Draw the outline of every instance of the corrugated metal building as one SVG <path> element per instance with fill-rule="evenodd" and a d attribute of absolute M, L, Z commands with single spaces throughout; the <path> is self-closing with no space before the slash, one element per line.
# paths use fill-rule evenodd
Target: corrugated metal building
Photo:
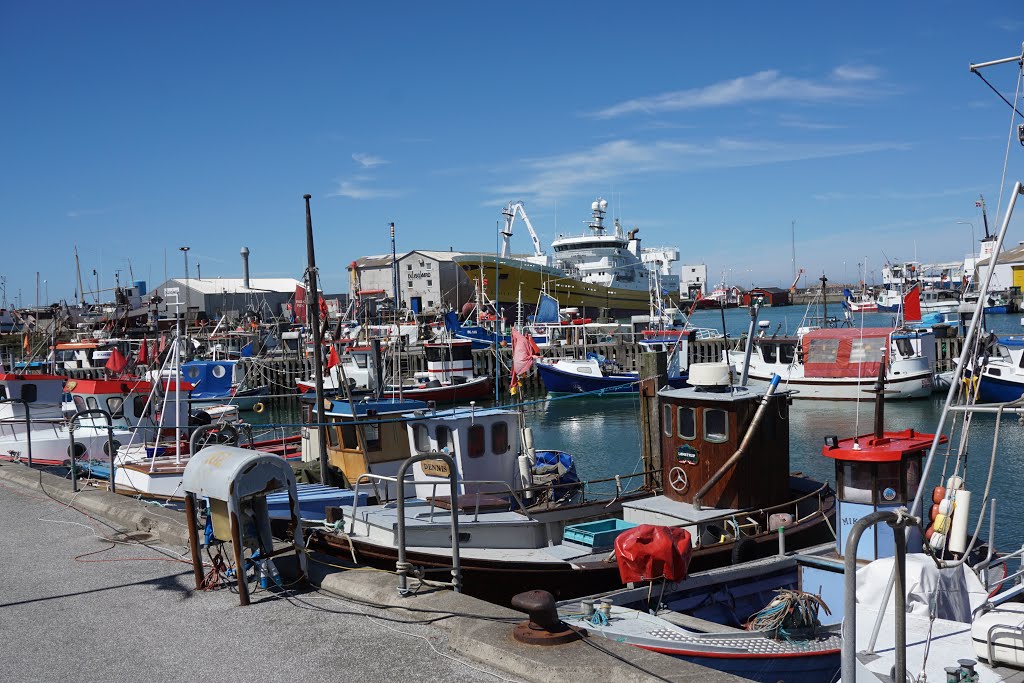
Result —
<path fill-rule="evenodd" d="M 188 304 L 188 319 L 202 318 L 219 319 L 223 313 L 234 320 L 252 309 L 265 319 L 282 316 L 283 307 L 294 298 L 296 287 L 303 284 L 292 278 L 251 278 L 247 288 L 242 278 L 182 278 L 171 278 L 145 296 L 145 301 L 150 301 L 153 296 L 158 296 L 163 300 L 158 307 L 162 317 L 175 315 L 175 300 L 180 304 L 180 312 L 184 315 Z"/>

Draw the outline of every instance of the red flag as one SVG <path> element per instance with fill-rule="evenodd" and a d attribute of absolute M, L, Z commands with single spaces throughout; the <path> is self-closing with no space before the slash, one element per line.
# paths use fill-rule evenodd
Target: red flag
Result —
<path fill-rule="evenodd" d="M 166 334 L 162 334 L 159 340 L 158 350 L 157 351 L 157 355 L 163 354 L 166 348 L 167 343 L 167 339 Z"/>
<path fill-rule="evenodd" d="M 149 356 L 148 341 L 145 335 L 140 347 L 136 359 L 136 363 L 142 365 L 147 365 L 149 361 Z"/>
<path fill-rule="evenodd" d="M 27 333 L 23 337 L 23 347 L 24 353 L 28 354 L 30 351 L 30 346 L 29 337 Z"/>
<path fill-rule="evenodd" d="M 327 305 L 323 297 L 319 295 L 319 315 L 321 319 L 326 319 L 328 316 L 328 310 Z"/>
<path fill-rule="evenodd" d="M 920 291 L 917 283 L 904 296 L 904 320 L 908 322 L 921 321 Z"/>
<path fill-rule="evenodd" d="M 127 366 L 127 360 L 116 347 L 112 351 L 110 356 L 104 367 L 116 375 L 124 371 Z"/>
<path fill-rule="evenodd" d="M 296 286 L 293 309 L 294 321 L 298 323 L 305 323 L 307 319 L 306 301 L 307 295 L 306 289 L 300 284 Z"/>
<path fill-rule="evenodd" d="M 335 347 L 331 345 L 328 360 L 326 368 L 329 372 L 332 368 L 341 364 L 340 358 Z"/>

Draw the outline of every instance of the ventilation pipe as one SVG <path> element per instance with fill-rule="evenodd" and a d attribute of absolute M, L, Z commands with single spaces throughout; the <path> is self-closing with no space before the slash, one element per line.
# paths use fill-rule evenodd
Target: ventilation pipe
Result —
<path fill-rule="evenodd" d="M 249 250 L 247 247 L 243 246 L 240 251 L 242 262 L 242 273 L 243 285 L 245 289 L 249 289 L 250 287 L 249 265 L 248 261 L 249 257 Z"/>

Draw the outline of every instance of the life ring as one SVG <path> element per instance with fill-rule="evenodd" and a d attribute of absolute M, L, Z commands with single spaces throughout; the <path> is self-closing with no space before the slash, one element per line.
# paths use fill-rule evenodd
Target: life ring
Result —
<path fill-rule="evenodd" d="M 265 405 L 261 402 L 257 402 L 253 407 L 253 411 L 256 413 L 263 413 L 265 409 Z"/>

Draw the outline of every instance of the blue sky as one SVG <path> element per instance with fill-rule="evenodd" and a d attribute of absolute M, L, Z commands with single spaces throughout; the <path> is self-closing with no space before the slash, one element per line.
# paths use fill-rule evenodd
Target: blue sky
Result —
<path fill-rule="evenodd" d="M 388 222 L 396 222 L 398 248 L 492 250 L 503 204 L 522 199 L 545 244 L 560 233 L 582 232 L 592 199 L 603 195 L 627 228 L 639 226 L 646 245 L 679 245 L 685 262 L 706 262 L 715 280 L 724 272 L 732 284 L 788 285 L 791 278 L 790 225 L 796 221 L 797 263 L 810 273 L 854 281 L 861 259 L 879 273 L 883 259 L 958 260 L 971 248 L 971 220 L 979 237 L 982 223 L 973 201 L 984 192 L 994 225 L 1011 111 L 968 68 L 968 64 L 1018 54 L 1024 35 L 1024 8 L 1018 3 L 704 3 L 425 3 L 307 2 L 188 3 L 6 3 L 0 15 L 3 103 L 0 109 L 4 179 L 0 186 L 0 220 L 8 298 L 32 303 L 37 270 L 52 300 L 74 296 L 73 246 L 77 243 L 87 281 L 99 269 L 103 287 L 112 286 L 115 269 L 157 285 L 164 277 L 184 274 L 179 246 L 188 245 L 204 276 L 239 276 L 239 247 L 250 247 L 252 275 L 300 277 L 305 263 L 303 193 L 311 193 L 318 260 L 327 291 L 347 289 L 346 264 L 359 256 L 389 251 Z M 986 77 L 1012 100 L 1018 71 L 1013 65 L 986 70 Z M 1024 177 L 1024 150 L 1015 140 L 1009 150 L 1007 183 Z M 518 251 L 527 251 L 528 237 L 522 229 L 512 239 Z"/>

